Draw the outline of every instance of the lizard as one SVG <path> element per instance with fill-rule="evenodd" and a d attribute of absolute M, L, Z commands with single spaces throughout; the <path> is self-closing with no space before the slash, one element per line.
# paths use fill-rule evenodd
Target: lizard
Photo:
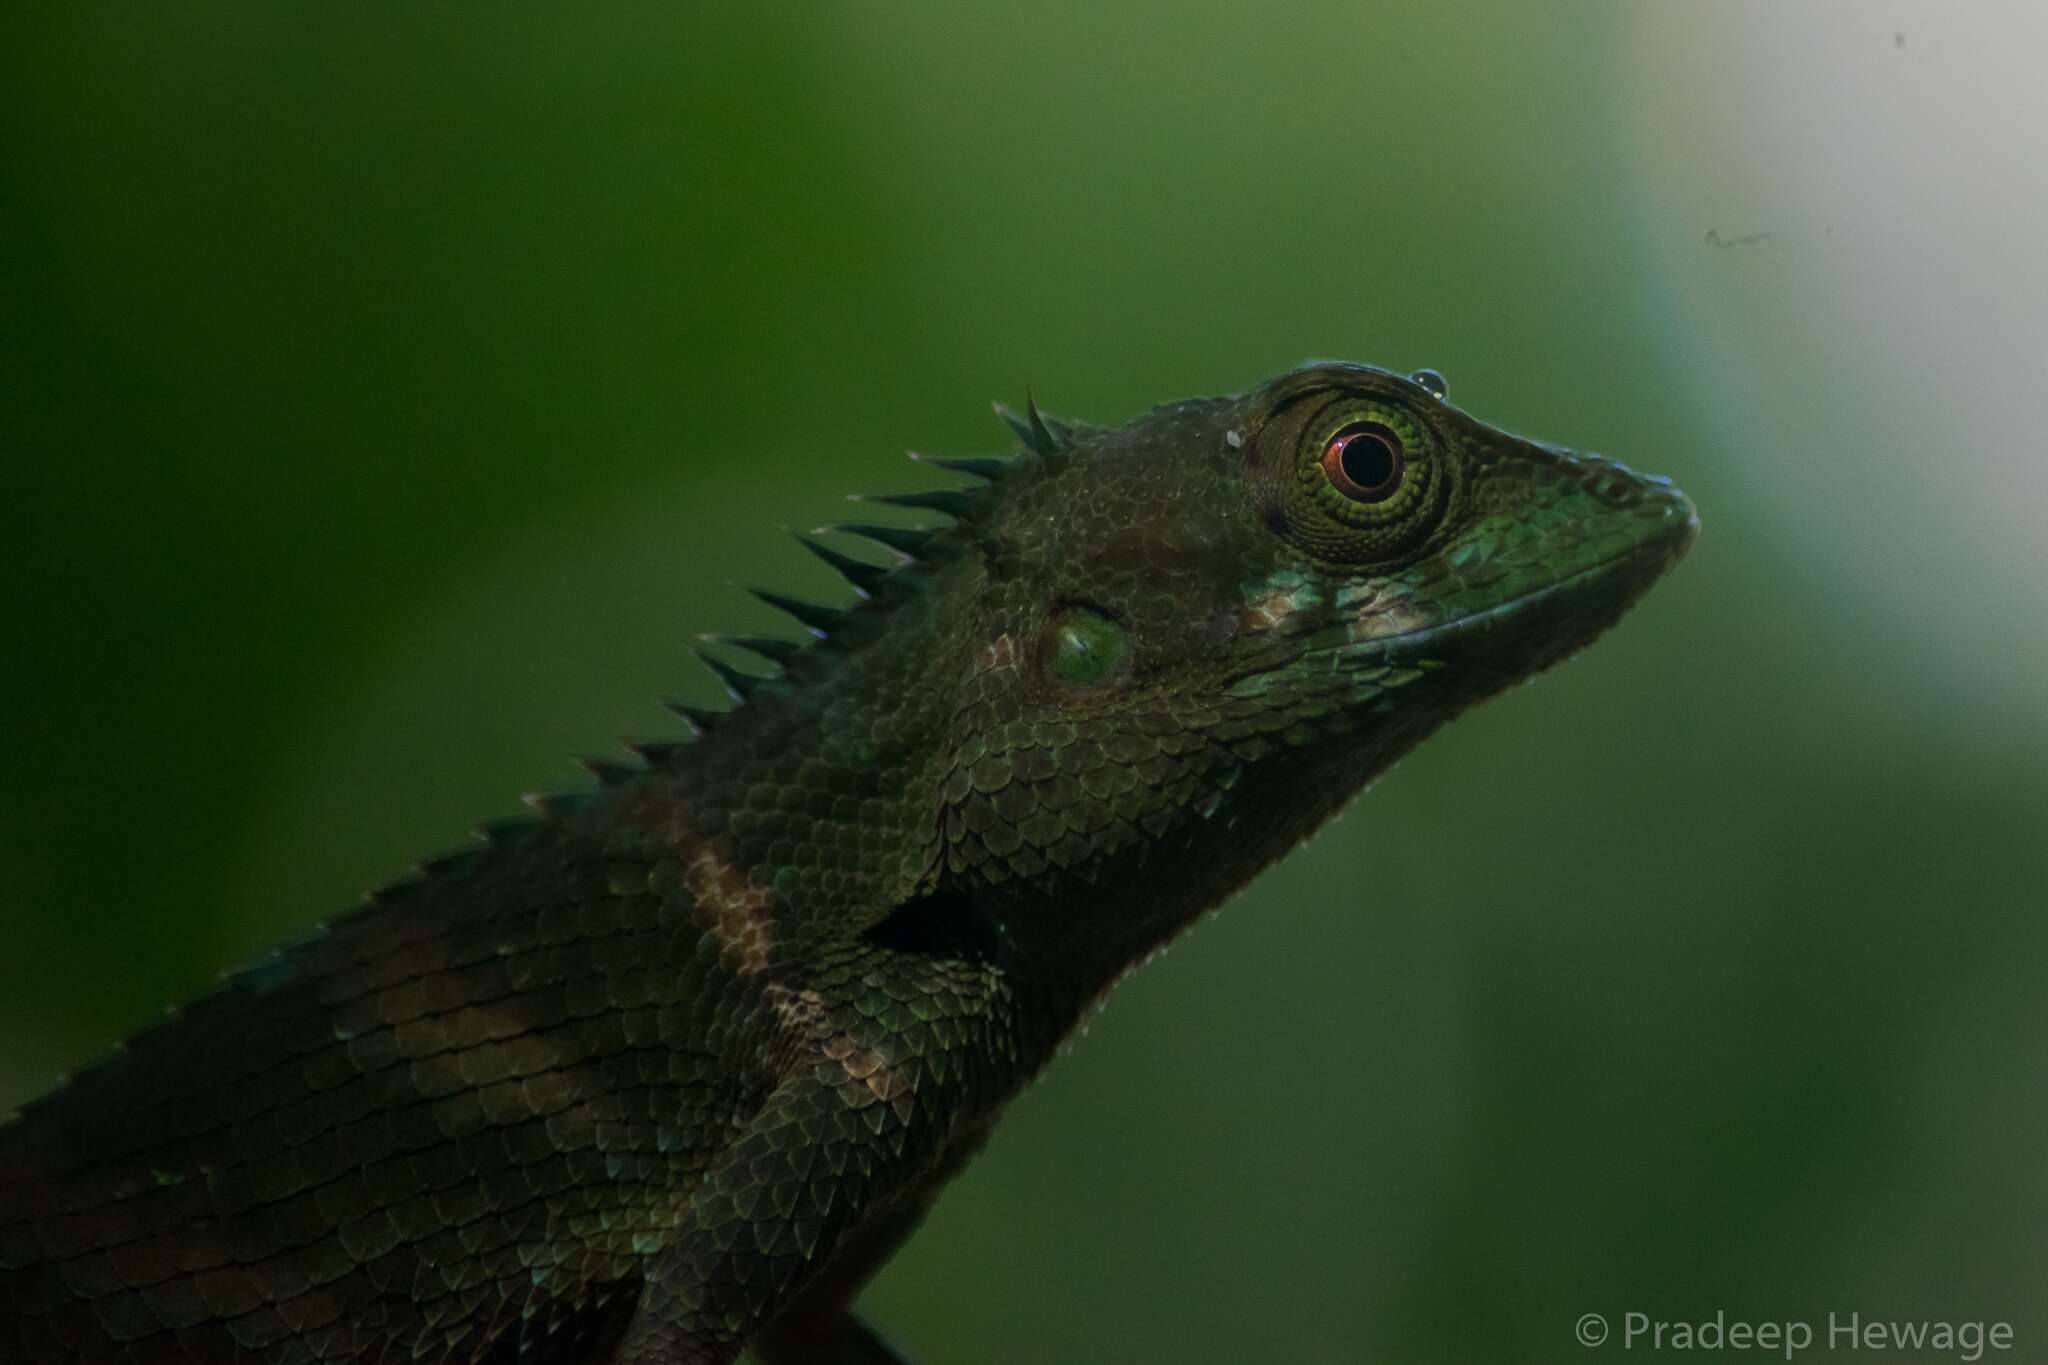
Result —
<path fill-rule="evenodd" d="M 844 525 L 890 556 L 855 556 L 821 533 L 800 538 L 854 589 L 845 608 L 761 592 L 810 638 L 715 637 L 766 662 L 759 672 L 703 652 L 735 700 L 727 710 L 675 707 L 693 733 L 589 766 L 592 785 L 552 796 L 260 961 L 24 1107 L 0 1133 L 0 1359 L 18 1361 L 703 1363 L 899 1361 L 852 1300 L 1082 1019 L 1128 971 L 1291 849 L 1447 719 L 1590 644 L 1676 563 L 1698 532 L 1693 505 L 1669 480 L 1492 427 L 1451 404 L 1439 375 L 1318 361 L 1234 396 L 1170 402 L 1113 429 L 1006 409 L 1014 453 L 934 460 L 955 486 L 879 499 L 939 516 L 933 526 Z"/>

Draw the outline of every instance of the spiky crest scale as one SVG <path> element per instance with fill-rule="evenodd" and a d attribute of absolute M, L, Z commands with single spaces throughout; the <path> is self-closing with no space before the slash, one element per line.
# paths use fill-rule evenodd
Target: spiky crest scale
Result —
<path fill-rule="evenodd" d="M 837 626 L 845 614 L 844 609 L 832 607 L 760 588 L 750 587 L 746 590 L 765 604 L 787 614 L 819 636 L 826 636 Z"/>
<path fill-rule="evenodd" d="M 691 651 L 699 661 L 718 678 L 735 701 L 744 702 L 765 679 L 759 676 L 748 673 L 709 651 L 700 649 Z"/>
<path fill-rule="evenodd" d="M 810 537 L 797 535 L 798 542 L 845 579 L 862 598 L 873 597 L 880 589 L 883 580 L 891 571 L 888 566 L 876 565 L 852 557 Z"/>
<path fill-rule="evenodd" d="M 1008 457 L 973 456 L 957 457 L 932 457 L 911 451 L 911 459 L 932 467 L 978 479 L 986 483 L 998 483 L 1013 472 L 1016 461 Z"/>
<path fill-rule="evenodd" d="M 516 843 L 543 827 L 543 822 L 533 816 L 511 816 L 480 822 L 472 828 L 476 837 L 491 845 L 503 847 Z"/>
<path fill-rule="evenodd" d="M 690 740 L 641 741 L 627 740 L 624 746 L 652 768 L 665 767 L 677 760 L 690 749 Z"/>
<path fill-rule="evenodd" d="M 1021 415 L 1007 405 L 999 401 L 993 403 L 992 408 L 1000 420 L 1007 426 L 1026 449 L 1045 456 L 1056 454 L 1062 447 L 1062 443 L 1049 428 L 1036 407 L 1034 399 L 1027 393 L 1027 412 Z"/>
<path fill-rule="evenodd" d="M 710 644 L 721 644 L 744 650 L 780 668 L 785 668 L 806 649 L 804 644 L 779 637 L 748 634 L 706 633 L 699 638 Z"/>
<path fill-rule="evenodd" d="M 919 527 L 899 527 L 867 523 L 845 523 L 835 525 L 827 529 L 859 537 L 884 546 L 907 560 L 916 560 L 924 557 L 930 552 L 938 534 L 934 529 Z"/>
<path fill-rule="evenodd" d="M 1043 453 L 1050 453 L 1060 447 L 1062 443 L 1048 426 L 1035 402 L 1035 397 L 1027 388 L 1027 418 L 1034 440 L 1034 448 Z"/>
<path fill-rule="evenodd" d="M 694 735 L 701 736 L 713 729 L 726 713 L 698 705 L 670 700 L 666 700 L 660 703 L 663 709 L 682 721 L 690 728 Z"/>
<path fill-rule="evenodd" d="M 1040 412 L 1042 421 L 1063 448 L 1067 447 L 1088 436 L 1102 433 L 1104 429 L 1091 424 L 1063 418 Z"/>
<path fill-rule="evenodd" d="M 936 489 L 894 494 L 851 494 L 852 500 L 875 503 L 915 510 L 936 511 L 960 521 L 972 521 L 986 506 L 986 489 Z"/>
<path fill-rule="evenodd" d="M 527 793 L 521 798 L 525 803 L 549 819 L 561 819 L 570 817 L 587 807 L 596 796 L 596 792 L 590 789 L 577 788 L 540 792 Z"/>
<path fill-rule="evenodd" d="M 414 864 L 418 875 L 414 880 L 430 878 L 473 860 L 485 851 L 485 845 L 474 844 L 469 846 L 448 850 L 419 860 Z"/>
<path fill-rule="evenodd" d="M 428 874 L 426 861 L 416 862 L 411 870 L 373 886 L 365 893 L 360 904 L 322 921 L 322 928 L 328 931 L 390 904 L 396 899 L 425 884 Z M 182 1007 L 184 1013 L 189 1015 L 196 1006 L 210 1001 L 213 997 L 209 995 Z"/>
<path fill-rule="evenodd" d="M 644 772 L 644 769 L 610 759 L 588 755 L 576 757 L 575 761 L 603 787 L 617 786 Z"/>

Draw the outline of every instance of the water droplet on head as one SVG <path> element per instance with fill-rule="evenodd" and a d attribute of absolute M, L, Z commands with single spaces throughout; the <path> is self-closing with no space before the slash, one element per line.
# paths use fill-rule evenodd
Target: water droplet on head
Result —
<path fill-rule="evenodd" d="M 1443 400 L 1447 395 L 1447 382 L 1441 373 L 1425 367 L 1414 372 L 1409 377 L 1411 382 L 1426 390 L 1436 399 Z"/>

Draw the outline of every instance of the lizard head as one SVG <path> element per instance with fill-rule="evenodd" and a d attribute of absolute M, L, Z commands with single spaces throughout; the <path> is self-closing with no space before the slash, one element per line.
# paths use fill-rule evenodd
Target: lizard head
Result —
<path fill-rule="evenodd" d="M 1238 850 L 1244 876 L 1307 832 L 1436 724 L 1588 644 L 1684 554 L 1697 528 L 1691 505 L 1667 480 L 1501 432 L 1447 404 L 1439 378 L 1323 363 L 1292 372 L 1244 396 L 1167 404 L 1117 430 L 1095 431 L 1033 417 L 1022 423 L 1027 451 L 997 482 L 985 513 L 963 520 L 971 572 L 948 603 L 973 646 L 954 685 L 938 820 L 945 875 L 997 882 L 1055 867 L 1084 871 L 1120 849 L 1220 840 Z"/>
<path fill-rule="evenodd" d="M 1682 555 L 1698 529 L 1690 502 L 1665 479 L 1639 475 L 1612 461 L 1522 439 L 1482 423 L 1444 402 L 1441 379 L 1426 371 L 1411 379 L 1361 365 L 1323 364 L 1295 371 L 1243 397 L 1168 404 L 1118 430 L 1088 434 L 1031 454 L 979 533 L 985 576 L 979 635 L 1009 640 L 1024 696 L 1072 715 L 1154 712 L 1180 698 L 1251 715 L 1307 702 L 1347 735 L 1372 718 L 1433 712 L 1495 692 L 1591 642 Z"/>
<path fill-rule="evenodd" d="M 794 893 L 856 905 L 966 896 L 982 903 L 1031 900 L 1051 942 L 1080 942 L 1105 967 L 1131 960 L 1303 838 L 1395 759 L 1451 716 L 1589 644 L 1678 560 L 1697 531 L 1690 502 L 1666 481 L 1492 428 L 1447 403 L 1438 377 L 1318 363 L 1241 396 L 1170 403 L 1113 430 L 1005 413 L 1024 447 L 1016 459 L 939 461 L 984 485 L 881 500 L 951 514 L 955 524 L 933 532 L 871 526 L 845 528 L 892 546 L 907 562 L 887 572 L 813 543 L 868 599 L 842 615 L 777 598 L 824 639 L 766 682 L 721 674 L 757 697 L 699 770 L 751 804 L 726 819 L 737 859 Z"/>

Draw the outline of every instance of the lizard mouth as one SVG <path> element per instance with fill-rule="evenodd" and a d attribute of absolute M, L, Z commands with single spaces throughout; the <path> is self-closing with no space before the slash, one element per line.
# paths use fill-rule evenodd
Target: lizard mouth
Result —
<path fill-rule="evenodd" d="M 1373 641 L 1373 654 L 1388 662 L 1410 662 L 1421 657 L 1442 658 L 1475 641 L 1511 634 L 1549 634 L 1553 639 L 1529 660 L 1532 672 L 1588 644 L 1614 622 L 1682 557 L 1696 538 L 1699 524 L 1691 502 L 1673 488 L 1657 499 L 1656 521 L 1635 545 L 1537 588 L 1468 614 L 1383 636 Z"/>

